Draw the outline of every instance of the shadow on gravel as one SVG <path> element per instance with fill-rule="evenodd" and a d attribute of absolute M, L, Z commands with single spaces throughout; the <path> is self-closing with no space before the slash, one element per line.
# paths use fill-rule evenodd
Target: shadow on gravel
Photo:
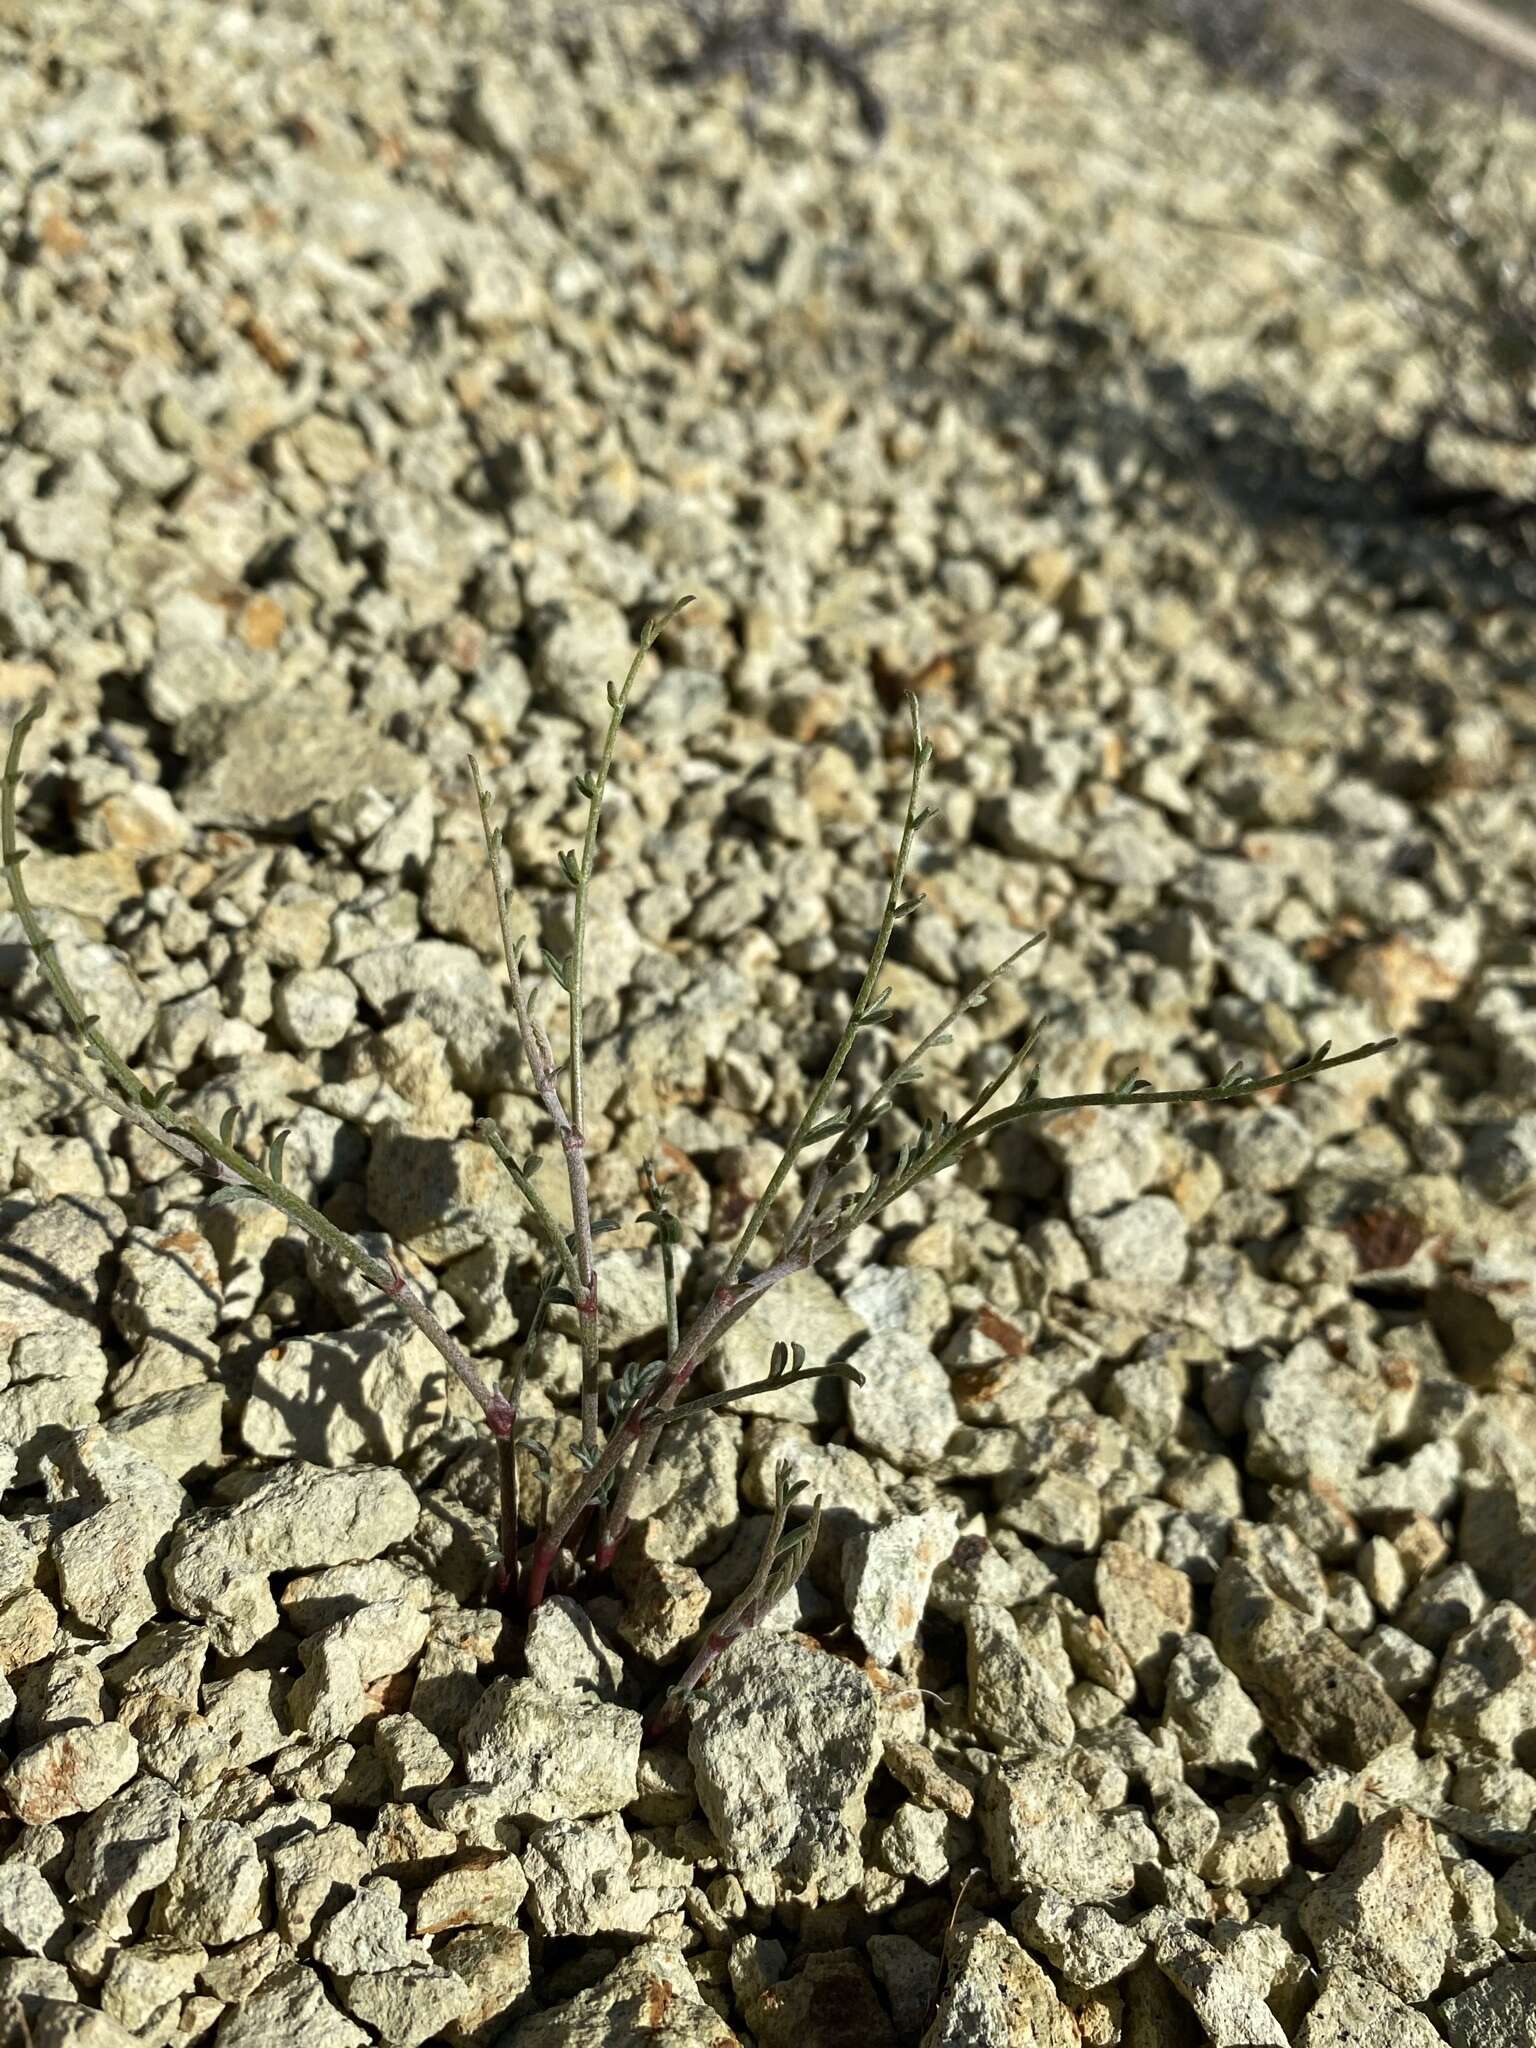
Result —
<path fill-rule="evenodd" d="M 1395 612 L 1457 608 L 1486 614 L 1536 604 L 1536 514 L 1488 494 L 1445 492 L 1425 467 L 1421 443 L 1385 437 L 1355 460 L 1318 445 L 1246 382 L 1199 391 L 1180 365 L 1127 351 L 1124 339 L 1066 317 L 1033 338 L 1054 343 L 1050 362 L 1018 365 L 946 359 L 933 308 L 912 307 L 935 338 L 926 364 L 898 376 L 897 387 L 916 399 L 946 398 L 985 420 L 988 429 L 1008 441 L 1096 455 L 1110 477 L 1128 461 L 1204 491 L 1257 532 L 1305 534 L 1382 592 Z"/>

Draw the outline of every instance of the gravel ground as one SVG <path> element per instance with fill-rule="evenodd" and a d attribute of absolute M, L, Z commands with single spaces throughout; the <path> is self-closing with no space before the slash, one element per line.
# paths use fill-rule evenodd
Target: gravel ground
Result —
<path fill-rule="evenodd" d="M 488 1113 L 522 1151 L 547 1135 L 512 1042 L 465 753 L 510 817 L 520 923 L 564 944 L 555 859 L 585 818 L 567 783 L 642 618 L 686 588 L 619 747 L 593 904 L 589 1147 L 597 1205 L 631 1218 L 656 1157 L 693 1263 L 744 1216 L 838 1031 L 877 917 L 906 781 L 902 690 L 917 690 L 935 754 L 918 915 L 892 953 L 900 1039 L 872 1035 L 849 1066 L 863 1088 L 1027 931 L 1052 939 L 967 1019 L 911 1107 L 956 1114 L 1035 1021 L 1053 1091 L 1111 1087 L 1133 1066 L 1171 1087 L 1396 1032 L 1397 1051 L 1245 1107 L 1062 1118 L 923 1188 L 738 1327 L 709 1368 L 720 1387 L 754 1375 L 779 1332 L 862 1370 L 678 1432 L 655 1466 L 646 1539 L 584 1606 L 550 1602 L 518 1664 L 483 1593 L 495 1546 L 492 1448 L 433 1354 L 257 1207 L 209 1208 L 179 1162 L 49 1071 L 51 996 L 6 917 L 0 1280 L 0 2036 L 56 2044 L 671 2043 L 670 2048 L 1146 2044 L 1513 2048 L 1536 2041 L 1536 628 L 1530 566 L 1478 532 L 1407 520 L 1378 477 L 1434 390 L 1435 366 L 1330 212 L 1348 132 L 1328 105 L 1213 84 L 1176 41 L 1118 50 L 1073 6 L 977 11 L 879 61 L 891 131 L 877 153 L 828 77 L 746 108 L 742 82 L 662 83 L 673 12 L 338 0 L 234 8 L 41 2 L 2 31 L 6 448 L 0 455 L 0 701 L 18 712 L 49 688 L 21 822 L 58 952 L 117 1045 L 211 1121 L 236 1104 L 250 1143 L 288 1127 L 287 1177 L 348 1227 L 389 1234 L 443 1320 L 495 1369 L 533 1304 L 535 1241 L 470 1123 Z M 645 1748 L 639 1710 L 749 1572 L 782 1458 L 825 1497 L 822 1543 L 794 1601 L 719 1664 L 683 1732 Z M 649 1229 L 601 1240 L 605 1337 L 643 1358 L 662 1327 Z M 578 1345 L 558 1313 L 533 1361 L 535 1426 L 568 1459 Z M 1396 210 L 1365 220 L 1383 261 L 1415 254 Z"/>

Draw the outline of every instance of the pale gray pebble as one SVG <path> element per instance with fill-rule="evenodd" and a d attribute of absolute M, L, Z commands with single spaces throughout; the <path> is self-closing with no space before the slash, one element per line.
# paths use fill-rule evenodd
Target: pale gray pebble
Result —
<path fill-rule="evenodd" d="M 1222 1122 L 1217 1155 L 1234 1186 L 1259 1192 L 1283 1191 L 1294 1186 L 1306 1171 L 1315 1150 L 1315 1140 L 1294 1113 L 1273 1105 L 1253 1110 L 1239 1110 Z"/>
<path fill-rule="evenodd" d="M 65 1923 L 65 1914 L 56 1893 L 41 1870 L 27 1861 L 8 1861 L 0 1865 L 0 1945 L 29 1955 L 42 1956 Z"/>
<path fill-rule="evenodd" d="M 21 1750 L 0 1779 L 0 1790 L 16 1818 L 33 1825 L 95 1812 L 134 1778 L 139 1759 L 138 1746 L 130 1730 L 116 1721 L 63 1729 Z"/>
<path fill-rule="evenodd" d="M 1040 1756 L 1024 1761 L 999 1761 L 987 1772 L 978 1795 L 977 1821 L 995 1881 L 1006 1896 L 1016 1897 L 1036 1889 L 1053 1890 L 1072 1905 L 1108 1902 L 1128 1895 L 1135 1881 L 1135 1861 L 1127 1833 L 1099 1812 L 1065 1759 L 1059 1756 Z"/>
<path fill-rule="evenodd" d="M 624 1677 L 623 1659 L 604 1639 L 590 1613 L 569 1598 L 555 1596 L 545 1601 L 530 1620 L 525 1648 L 528 1675 L 548 1692 L 569 1694 L 615 1705 Z"/>
<path fill-rule="evenodd" d="M 939 1507 L 920 1515 L 900 1516 L 877 1529 L 856 1531 L 842 1547 L 842 1586 L 844 1603 L 854 1630 L 875 1662 L 893 1667 L 915 1644 L 935 1572 L 952 1550 L 956 1534 L 956 1514 L 951 1508 Z"/>
<path fill-rule="evenodd" d="M 87 1819 L 77 1834 L 66 1876 L 76 1910 L 109 1934 L 119 1938 L 129 1933 L 129 1914 L 136 1901 L 169 1878 L 177 1863 L 182 1802 L 168 1785 L 153 1777 L 141 1776 Z"/>
<path fill-rule="evenodd" d="M 1213 2048 L 1287 2048 L 1285 2032 L 1269 2007 L 1240 1970 L 1185 1921 L 1161 1909 L 1154 1909 L 1144 1924 L 1159 1968 L 1193 2011 Z"/>
<path fill-rule="evenodd" d="M 924 1341 L 904 1330 L 888 1329 L 873 1333 L 848 1356 L 864 1377 L 863 1385 L 850 1384 L 846 1390 L 849 1427 L 862 1448 L 905 1471 L 920 1471 L 938 1462 L 959 1424 L 949 1374 Z"/>
<path fill-rule="evenodd" d="M 1121 1922 L 1107 1906 L 1091 1903 L 1073 1903 L 1046 1886 L 1030 1887 L 1010 1918 L 1010 1926 L 1021 1941 L 1044 1956 L 1072 1987 L 1091 1990 L 1117 1980 L 1134 1968 L 1146 1951 L 1147 1940 L 1138 1927 Z"/>
<path fill-rule="evenodd" d="M 165 1565 L 166 1590 L 180 1612 L 208 1622 L 216 1644 L 227 1654 L 242 1655 L 277 1625 L 278 1616 L 269 1585 L 270 1574 L 370 1558 L 410 1535 L 420 1514 L 416 1497 L 403 1475 L 395 1471 L 329 1472 L 297 1462 L 272 1473 L 228 1511 L 205 1511 L 179 1523 Z"/>
<path fill-rule="evenodd" d="M 1036 1652 L 1038 1645 L 1025 1636 L 1007 1608 L 977 1603 L 966 1615 L 969 1719 L 979 1734 L 1001 1755 L 1011 1757 L 1068 1749 L 1074 1739 L 1075 1724 L 1062 1678 Z"/>
<path fill-rule="evenodd" d="M 1172 1200 L 1163 1195 L 1146 1195 L 1106 1215 L 1080 1218 L 1076 1227 L 1098 1274 L 1153 1296 L 1162 1295 L 1183 1277 L 1188 1258 L 1188 1232 L 1183 1214 Z"/>
<path fill-rule="evenodd" d="M 1429 1748 L 1459 1760 L 1514 1759 L 1536 1719 L 1536 1622 L 1513 1602 L 1501 1601 L 1488 1608 L 1469 1628 L 1453 1638 L 1444 1652 L 1424 1726 L 1424 1741 Z"/>
<path fill-rule="evenodd" d="M 365 2048 L 373 2037 L 333 2005 L 318 1971 L 303 1962 L 281 1963 L 250 1995 L 231 2007 L 219 2026 L 218 2048 L 284 2048 L 291 2042 L 302 2042 L 305 2048 Z"/>
<path fill-rule="evenodd" d="M 1444 2039 L 1427 2016 L 1409 2006 L 1375 1979 L 1343 1967 L 1327 1971 L 1297 2039 L 1297 2048 L 1439 2048 Z"/>
<path fill-rule="evenodd" d="M 297 970 L 282 977 L 273 987 L 273 1014 L 282 1033 L 294 1051 L 327 1050 L 339 1044 L 352 1029 L 357 1017 L 358 991 L 354 978 L 338 967 L 319 967 Z"/>
<path fill-rule="evenodd" d="M 1502 1963 L 1474 1983 L 1441 2002 L 1438 2010 L 1445 2037 L 1453 2048 L 1523 2048 L 1530 2035 L 1532 2013 L 1536 2013 L 1536 1963 L 1524 1958 Z"/>
<path fill-rule="evenodd" d="M 401 1887 L 394 1879 L 382 1876 L 369 1880 L 335 1910 L 309 1946 L 310 1956 L 336 1977 L 427 1962 L 430 1954 L 424 1945 L 409 1938 L 407 1917 L 401 1905 Z"/>
<path fill-rule="evenodd" d="M 445 2031 L 471 2004 L 470 1987 L 453 1970 L 424 1963 L 413 1966 L 380 1969 L 353 1976 L 338 1986 L 342 2001 L 351 2015 L 365 2023 L 388 2048 L 420 2048 L 420 2044 L 442 2039 Z"/>
<path fill-rule="evenodd" d="M 1513 1203 L 1536 1186 L 1536 1112 L 1506 1121 L 1482 1126 L 1472 1136 L 1466 1151 L 1465 1172 L 1477 1191 L 1496 1204 Z"/>
<path fill-rule="evenodd" d="M 218 1945 L 236 1942 L 260 1929 L 265 1876 L 254 1841 L 247 1829 L 232 1821 L 188 1819 L 181 1829 L 175 1865 L 156 1893 L 151 1923 L 155 1932 L 178 1941 Z"/>

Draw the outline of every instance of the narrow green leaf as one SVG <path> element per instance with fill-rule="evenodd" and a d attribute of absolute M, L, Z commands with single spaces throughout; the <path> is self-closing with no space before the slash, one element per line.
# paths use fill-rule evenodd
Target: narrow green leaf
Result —
<path fill-rule="evenodd" d="M 549 948 L 541 946 L 541 954 L 547 970 L 563 991 L 568 992 L 568 956 L 557 956 Z"/>
<path fill-rule="evenodd" d="M 807 1133 L 803 1142 L 808 1146 L 839 1133 L 845 1128 L 851 1115 L 849 1109 L 843 1109 L 812 1127 Z"/>

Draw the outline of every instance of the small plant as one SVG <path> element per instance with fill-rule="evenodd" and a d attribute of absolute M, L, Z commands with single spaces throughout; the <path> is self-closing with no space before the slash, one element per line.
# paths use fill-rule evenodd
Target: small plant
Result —
<path fill-rule="evenodd" d="M 943 19 L 941 15 L 900 15 L 881 28 L 839 34 L 796 21 L 786 0 L 677 0 L 677 7 L 695 33 L 694 49 L 672 60 L 664 75 L 674 82 L 699 83 L 736 71 L 742 72 L 755 99 L 766 98 L 776 86 L 781 65 L 787 61 L 807 72 L 819 68 L 852 99 L 859 122 L 871 142 L 878 144 L 888 131 L 889 114 L 869 75 L 869 67 L 878 54 Z"/>
<path fill-rule="evenodd" d="M 1210 1086 L 1158 1091 L 1133 1073 L 1112 1090 L 1057 1097 L 1042 1094 L 1033 1030 L 959 1118 L 927 1119 L 890 1165 L 849 1190 L 837 1193 L 900 1091 L 918 1081 L 926 1055 L 950 1041 L 950 1029 L 1043 935 L 1029 937 L 964 995 L 861 1102 L 831 1103 L 855 1041 L 888 1021 L 890 990 L 879 981 L 893 933 L 923 899 L 902 894 L 915 841 L 932 813 L 919 800 L 932 752 L 910 693 L 911 767 L 904 820 L 875 945 L 837 1045 L 713 1286 L 685 1324 L 681 1319 L 673 1253 L 681 1232 L 649 1167 L 642 1220 L 656 1233 L 664 1296 L 666 1343 L 651 1360 L 606 1373 L 598 1336 L 599 1279 L 593 1245 L 614 1222 L 591 1214 L 583 1046 L 588 896 L 613 753 L 642 659 L 687 598 L 647 624 L 623 685 L 608 683 L 609 722 L 595 763 L 572 781 L 588 808 L 583 846 L 559 854 L 560 873 L 574 897 L 570 952 L 543 955 L 543 976 L 531 984 L 523 969 L 524 940 L 511 932 L 503 834 L 471 760 L 518 1034 L 537 1092 L 563 1152 L 573 1226 L 565 1231 L 536 1186 L 539 1156 L 516 1157 L 489 1118 L 474 1127 L 508 1172 L 548 1250 L 537 1302 L 506 1386 L 494 1383 L 423 1302 L 392 1254 L 382 1262 L 283 1183 L 283 1133 L 276 1134 L 258 1164 L 240 1149 L 235 1111 L 216 1133 L 174 1105 L 174 1083 L 151 1091 L 105 1038 L 72 987 L 26 893 L 16 833 L 16 798 L 25 734 L 43 706 L 38 701 L 14 723 L 0 798 L 0 841 L 13 907 L 84 1058 L 102 1070 L 102 1085 L 85 1087 L 212 1182 L 214 1203 L 253 1197 L 271 1204 L 326 1251 L 363 1275 L 424 1334 L 478 1403 L 499 1453 L 502 1500 L 497 1596 L 529 1615 L 557 1584 L 609 1568 L 634 1513 L 638 1489 L 665 1432 L 697 1413 L 805 1380 L 832 1377 L 863 1384 L 849 1364 L 807 1366 L 801 1345 L 776 1343 L 762 1379 L 718 1393 L 689 1393 L 696 1372 L 721 1337 L 782 1279 L 813 1266 L 884 1209 L 1008 1125 L 1079 1108 L 1232 1101 L 1365 1059 L 1396 1042 L 1390 1039 L 1335 1055 L 1325 1043 L 1282 1071 L 1252 1076 L 1235 1066 Z M 552 1302 L 575 1309 L 581 1348 L 580 1431 L 572 1476 L 546 1478 L 531 1546 L 523 1546 L 517 1451 L 547 1461 L 542 1445 L 519 1434 L 520 1398 L 528 1351 Z M 780 1470 L 770 1531 L 757 1573 L 713 1626 L 652 1724 L 664 1727 L 716 1656 L 762 1619 L 793 1585 L 815 1546 L 820 1502 L 792 1529 L 789 1518 L 798 1490 Z M 790 1172 L 813 1153 L 798 1210 L 769 1258 L 751 1258 Z M 569 1057 L 563 1075 L 538 1012 L 540 994 L 553 985 L 568 1005 Z"/>
<path fill-rule="evenodd" d="M 1437 360 L 1441 389 L 1421 428 L 1419 458 L 1425 468 L 1429 436 L 1440 426 L 1488 447 L 1536 448 L 1536 253 L 1532 247 L 1530 186 L 1492 122 L 1458 145 L 1448 133 L 1407 117 L 1378 119 L 1345 154 L 1345 164 L 1361 163 L 1372 172 L 1380 192 L 1424 230 L 1415 263 L 1395 263 L 1386 278 L 1407 318 L 1417 327 Z M 1497 490 L 1422 489 L 1425 509 L 1476 510 L 1480 503 L 1491 517 L 1514 519 L 1532 511 L 1531 499 L 1502 500 Z"/>

